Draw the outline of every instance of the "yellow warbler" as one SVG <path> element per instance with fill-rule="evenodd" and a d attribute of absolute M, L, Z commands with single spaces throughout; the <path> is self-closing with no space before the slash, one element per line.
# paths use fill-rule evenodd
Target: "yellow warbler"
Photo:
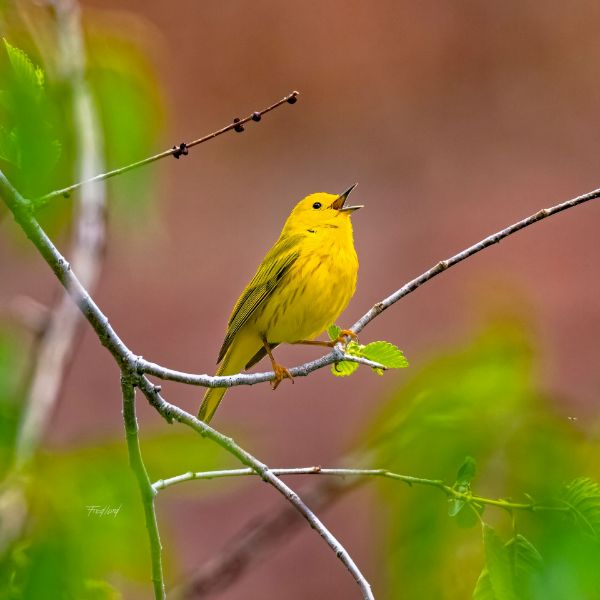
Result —
<path fill-rule="evenodd" d="M 274 390 L 285 377 L 293 380 L 288 370 L 275 361 L 271 350 L 281 343 L 305 343 L 330 346 L 337 342 L 324 342 L 312 341 L 337 319 L 354 294 L 358 268 L 358 261 L 354 246 L 350 215 L 361 206 L 345 206 L 346 201 L 355 184 L 342 194 L 314 193 L 302 199 L 291 212 L 277 241 L 268 253 L 235 305 L 229 321 L 226 336 L 217 360 L 220 365 L 216 375 L 235 374 L 254 365 L 266 355 L 270 356 L 275 377 L 272 383 Z M 206 422 L 210 421 L 228 388 L 208 388 L 197 416 Z M 348 331 L 341 331 L 339 342 L 346 335 L 355 335 Z"/>

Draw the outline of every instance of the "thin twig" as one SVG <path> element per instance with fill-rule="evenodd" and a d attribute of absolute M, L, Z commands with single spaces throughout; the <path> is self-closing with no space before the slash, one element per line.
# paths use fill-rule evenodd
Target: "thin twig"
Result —
<path fill-rule="evenodd" d="M 509 510 L 544 511 L 558 511 L 563 512 L 571 510 L 565 505 L 545 505 L 533 502 L 527 503 L 517 503 L 504 499 L 493 499 L 474 495 L 469 492 L 462 492 L 447 484 L 442 480 L 437 480 L 399 474 L 385 469 L 329 468 L 325 468 L 318 466 L 310 467 L 286 468 L 270 468 L 271 473 L 277 476 L 298 475 L 325 475 L 345 478 L 368 477 L 386 478 L 404 482 L 410 486 L 419 485 L 434 487 L 442 491 L 449 498 L 463 501 L 469 504 L 489 505 Z M 159 480 L 151 485 L 156 492 L 186 481 L 251 476 L 258 474 L 253 469 L 247 468 L 245 469 L 235 469 L 198 472 L 189 472 L 169 478 Z"/>
<path fill-rule="evenodd" d="M 39 207 L 60 196 L 67 197 L 74 191 L 84 186 L 94 182 L 102 181 L 138 168 L 169 156 L 178 158 L 182 155 L 186 155 L 188 149 L 211 140 L 231 130 L 243 131 L 243 125 L 251 121 L 260 121 L 262 116 L 286 103 L 294 104 L 299 94 L 298 90 L 294 91 L 262 110 L 256 111 L 241 119 L 237 119 L 233 122 L 211 133 L 187 143 L 183 142 L 177 146 L 128 165 L 92 177 L 58 190 L 53 191 L 34 200 L 34 206 Z"/>
<path fill-rule="evenodd" d="M 135 389 L 125 373 L 121 381 L 123 404 L 123 413 L 130 466 L 135 474 L 142 500 L 149 539 L 152 569 L 152 578 L 155 600 L 162 600 L 166 598 L 162 568 L 161 553 L 161 545 L 154 503 L 156 492 L 150 482 L 143 460 L 139 444 L 138 428 L 135 405 Z"/>
<path fill-rule="evenodd" d="M 385 310 L 402 298 L 413 292 L 420 286 L 446 270 L 479 252 L 499 242 L 503 239 L 537 222 L 568 209 L 592 200 L 600 198 L 600 188 L 571 199 L 549 208 L 543 209 L 485 238 L 455 255 L 439 262 L 433 267 L 409 282 L 383 300 L 377 303 L 350 328 L 355 333 L 362 331 L 366 325 Z"/>

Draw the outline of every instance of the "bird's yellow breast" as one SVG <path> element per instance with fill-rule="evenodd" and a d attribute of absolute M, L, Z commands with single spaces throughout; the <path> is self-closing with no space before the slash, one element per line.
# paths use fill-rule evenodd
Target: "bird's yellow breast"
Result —
<path fill-rule="evenodd" d="M 341 228 L 328 227 L 312 232 L 308 232 L 299 257 L 260 312 L 249 325 L 259 336 L 264 334 L 270 343 L 293 342 L 304 339 L 312 339 L 320 334 L 337 319 L 348 304 L 355 291 L 358 268 L 358 261 L 353 242 L 351 225 L 348 219 Z"/>

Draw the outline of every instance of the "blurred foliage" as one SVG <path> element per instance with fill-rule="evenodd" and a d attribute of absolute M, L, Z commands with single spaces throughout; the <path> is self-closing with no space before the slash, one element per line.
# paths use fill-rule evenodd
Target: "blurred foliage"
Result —
<path fill-rule="evenodd" d="M 70 105 L 67 88 L 46 77 L 38 61 L 34 61 L 22 50 L 5 37 L 0 47 L 0 167 L 22 194 L 28 197 L 37 197 L 55 188 L 63 181 L 72 176 L 74 162 L 71 117 L 67 109 Z M 46 211 L 47 225 L 52 233 L 66 224 L 71 212 L 70 204 L 58 202 Z"/>
<path fill-rule="evenodd" d="M 148 583 L 150 575 L 147 536 L 138 488 L 129 466 L 126 445 L 123 439 L 67 451 L 41 454 L 26 475 L 26 492 L 29 504 L 28 528 L 0 560 L 0 598 L 68 598 L 87 599 L 121 597 L 105 580 L 122 583 L 126 581 Z M 181 427 L 173 433 L 142 438 L 141 443 L 147 470 L 154 480 L 196 469 L 213 469 L 232 464 L 232 458 L 215 444 L 204 444 L 200 453 L 198 435 Z M 192 486 L 161 492 L 166 494 L 210 492 L 215 486 Z M 168 531 L 162 523 L 162 534 L 166 539 Z M 160 510 L 160 495 L 156 501 Z M 168 565 L 169 556 L 164 557 Z"/>
<path fill-rule="evenodd" d="M 0 47 L 0 167 L 24 196 L 34 198 L 76 182 L 78 157 L 73 84 L 69 79 L 69 70 L 62 62 L 58 40 L 59 28 L 52 12 L 34 5 L 1 15 L 3 43 Z M 164 121 L 164 105 L 153 67 L 133 36 L 109 19 L 92 19 L 104 13 L 89 12 L 90 18 L 85 24 L 89 32 L 86 38 L 87 50 L 85 79 L 92 91 L 102 129 L 105 170 L 122 167 L 156 152 L 158 134 Z M 109 183 L 109 207 L 118 206 L 122 214 L 139 214 L 140 208 L 149 206 L 155 188 L 151 166 L 118 177 Z M 65 229 L 70 220 L 78 191 L 69 199 L 56 199 L 39 211 L 47 232 L 53 236 Z M 27 18 L 18 19 L 26 11 Z"/>
<path fill-rule="evenodd" d="M 88 77 L 96 99 L 105 138 L 106 170 L 122 167 L 165 149 L 157 147 L 157 140 L 165 119 L 164 101 L 160 86 L 156 86 L 156 76 L 147 55 L 131 37 L 124 36 L 122 27 L 103 21 L 89 28 L 87 39 L 88 63 Z M 139 221 L 140 208 L 148 208 L 156 188 L 153 166 L 146 166 L 108 180 L 111 201 L 118 206 L 121 215 L 136 217 L 136 225 Z"/>
<path fill-rule="evenodd" d="M 26 359 L 22 341 L 17 333 L 0 323 L 0 479 L 5 476 L 12 462 L 15 439 L 23 399 L 22 388 L 22 381 L 24 374 Z"/>
<path fill-rule="evenodd" d="M 553 401 L 537 388 L 531 342 L 522 323 L 515 321 L 498 321 L 481 333 L 472 343 L 433 359 L 387 400 L 363 442 L 373 456 L 372 463 L 392 471 L 452 482 L 458 466 L 462 464 L 454 488 L 481 496 L 507 498 L 515 502 L 572 503 L 578 510 L 581 518 L 575 520 L 572 513 L 511 511 L 488 506 L 481 516 L 454 500 L 449 503 L 434 489 L 418 488 L 399 491 L 396 483 L 382 482 L 379 487 L 380 499 L 387 508 L 382 519 L 386 540 L 382 558 L 387 567 L 387 597 L 455 599 L 470 598 L 477 584 L 477 600 L 600 598 L 600 547 L 597 538 L 588 534 L 596 529 L 600 512 L 599 486 L 579 476 L 588 475 L 598 480 L 599 466 L 586 458 L 597 451 L 596 442 L 583 435 L 575 423 L 556 412 Z M 470 515 L 469 519 L 451 518 L 447 515 Z M 482 544 L 479 522 L 483 524 L 484 540 Z"/>

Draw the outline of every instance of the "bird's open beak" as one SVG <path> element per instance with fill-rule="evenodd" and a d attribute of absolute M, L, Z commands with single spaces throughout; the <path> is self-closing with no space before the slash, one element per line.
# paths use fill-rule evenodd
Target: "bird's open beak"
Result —
<path fill-rule="evenodd" d="M 357 187 L 358 183 L 355 183 L 344 192 L 331 204 L 331 208 L 332 208 L 341 212 L 353 212 L 363 207 L 362 205 L 350 206 L 345 206 L 345 202 L 352 191 Z"/>

